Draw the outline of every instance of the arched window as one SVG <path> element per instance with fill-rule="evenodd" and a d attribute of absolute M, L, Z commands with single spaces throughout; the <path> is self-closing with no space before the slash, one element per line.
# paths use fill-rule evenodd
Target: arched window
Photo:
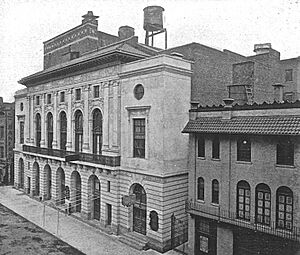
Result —
<path fill-rule="evenodd" d="M 52 148 L 53 136 L 53 118 L 52 113 L 48 113 L 47 116 L 47 146 L 48 148 Z"/>
<path fill-rule="evenodd" d="M 279 228 L 288 230 L 292 230 L 293 224 L 293 192 L 287 187 L 282 186 L 277 189 L 276 196 L 276 227 Z"/>
<path fill-rule="evenodd" d="M 102 144 L 102 115 L 99 109 L 95 109 L 93 113 L 93 153 L 96 154 L 101 154 Z"/>
<path fill-rule="evenodd" d="M 83 117 L 81 111 L 77 110 L 75 114 L 75 150 L 76 152 L 80 152 L 82 151 L 83 139 Z"/>
<path fill-rule="evenodd" d="M 39 147 L 40 147 L 41 135 L 41 117 L 39 113 L 37 114 L 36 115 L 36 146 Z"/>
<path fill-rule="evenodd" d="M 212 203 L 219 204 L 219 183 L 215 178 L 212 182 Z"/>
<path fill-rule="evenodd" d="M 204 179 L 201 177 L 199 177 L 197 181 L 197 199 L 200 200 L 204 200 Z"/>
<path fill-rule="evenodd" d="M 262 183 L 256 186 L 256 211 L 255 215 L 256 217 L 256 223 L 257 223 L 261 224 L 270 226 L 271 209 L 271 191 L 268 185 Z"/>
<path fill-rule="evenodd" d="M 250 221 L 250 185 L 245 181 L 239 181 L 237 185 L 237 218 L 245 220 Z"/>
<path fill-rule="evenodd" d="M 62 150 L 66 150 L 67 134 L 67 119 L 66 114 L 63 110 L 60 114 L 60 149 Z"/>

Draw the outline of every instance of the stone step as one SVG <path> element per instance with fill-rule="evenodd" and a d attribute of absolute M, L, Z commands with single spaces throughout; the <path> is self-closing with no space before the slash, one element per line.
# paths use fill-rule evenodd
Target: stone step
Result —
<path fill-rule="evenodd" d="M 120 241 L 121 242 L 129 246 L 138 250 L 148 250 L 149 248 L 147 244 L 148 241 L 147 240 L 146 236 L 137 234 L 133 232 L 129 232 L 129 233 L 122 234 L 119 239 Z"/>

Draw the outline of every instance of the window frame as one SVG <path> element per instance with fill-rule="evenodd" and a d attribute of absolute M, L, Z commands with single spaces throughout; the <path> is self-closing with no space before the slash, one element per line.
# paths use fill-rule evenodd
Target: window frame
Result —
<path fill-rule="evenodd" d="M 51 112 L 50 111 L 47 115 L 47 148 L 52 149 L 53 137 L 53 116 Z"/>
<path fill-rule="evenodd" d="M 144 118 L 133 118 L 133 157 L 136 158 L 145 158 L 146 144 L 146 119 Z M 139 132 L 137 132 L 138 128 L 142 130 Z M 136 124 L 140 122 L 142 124 L 138 125 Z"/>
<path fill-rule="evenodd" d="M 61 91 L 60 94 L 60 103 L 64 103 L 65 101 L 65 91 Z"/>
<path fill-rule="evenodd" d="M 93 97 L 95 98 L 99 98 L 100 96 L 100 86 L 99 85 L 95 85 L 93 88 Z"/>
<path fill-rule="evenodd" d="M 236 218 L 239 219 L 247 221 L 250 221 L 251 209 L 251 188 L 248 182 L 244 181 L 239 181 L 237 184 L 237 188 L 236 193 L 237 197 L 236 204 Z M 242 212 L 242 214 L 239 213 Z"/>
<path fill-rule="evenodd" d="M 75 101 L 77 101 L 81 100 L 81 88 L 76 88 L 75 91 Z"/>
<path fill-rule="evenodd" d="M 24 121 L 20 121 L 19 125 L 20 129 L 19 136 L 20 134 L 20 144 L 24 144 L 24 127 L 25 129 L 24 125 Z"/>
<path fill-rule="evenodd" d="M 269 186 L 263 183 L 256 185 L 255 192 L 255 222 L 262 225 L 269 226 L 271 225 L 271 209 L 272 211 L 271 202 L 271 190 Z M 260 215 L 262 218 L 262 220 L 258 220 Z M 267 213 L 267 210 L 269 210 L 269 213 Z M 268 219 L 268 222 L 266 222 L 266 219 Z M 262 197 L 259 196 L 262 194 Z M 265 195 L 268 194 L 268 196 Z"/>
<path fill-rule="evenodd" d="M 213 179 L 215 180 L 212 180 L 212 200 L 211 200 L 213 204 L 219 204 L 220 200 L 220 188 L 219 181 L 217 179 Z"/>
<path fill-rule="evenodd" d="M 292 231 L 293 229 L 293 221 L 294 203 L 294 199 L 292 190 L 290 188 L 283 186 L 282 186 L 277 189 L 276 194 L 276 228 L 283 229 L 283 230 Z M 284 196 L 284 203 L 280 202 L 280 196 Z M 279 221 L 283 220 L 283 226 L 280 226 Z M 280 219 L 280 213 L 283 213 L 283 219 Z M 290 220 L 286 219 L 289 214 L 291 216 Z M 290 227 L 286 227 L 288 222 L 290 222 Z M 288 203 L 288 198 L 292 199 Z M 282 206 L 279 205 L 281 204 Z M 291 209 L 286 209 L 289 208 Z"/>
<path fill-rule="evenodd" d="M 212 142 L 212 159 L 220 159 L 220 137 L 218 136 L 214 136 Z"/>
<path fill-rule="evenodd" d="M 198 137 L 197 135 L 197 157 L 200 158 L 205 158 L 205 139 L 203 135 L 199 135 Z"/>
<path fill-rule="evenodd" d="M 62 150 L 66 150 L 67 136 L 67 117 L 65 112 L 63 111 L 62 110 L 59 116 L 60 124 L 60 149 Z"/>
<path fill-rule="evenodd" d="M 294 144 L 290 138 L 280 138 L 276 145 L 276 164 L 281 165 L 294 166 L 294 158 L 295 154 L 294 149 Z"/>
<path fill-rule="evenodd" d="M 293 81 L 293 69 L 289 68 L 291 69 L 285 69 L 285 82 L 288 82 Z"/>
<path fill-rule="evenodd" d="M 78 109 L 75 113 L 75 152 L 82 152 L 83 142 L 83 115 L 81 111 L 79 110 Z"/>
<path fill-rule="evenodd" d="M 5 131 L 4 126 L 0 126 L 0 139 L 4 139 L 5 133 Z"/>
<path fill-rule="evenodd" d="M 198 177 L 197 182 L 197 200 L 205 201 L 204 200 L 205 191 L 205 187 L 204 184 L 205 186 L 204 178 L 202 177 Z"/>
<path fill-rule="evenodd" d="M 239 137 L 237 140 L 237 161 L 246 162 L 251 162 L 251 155 L 252 157 L 251 149 L 252 151 L 251 141 L 249 137 Z"/>
<path fill-rule="evenodd" d="M 51 104 L 52 102 L 52 95 L 51 94 L 47 94 L 47 104 Z"/>
<path fill-rule="evenodd" d="M 4 146 L 0 146 L 0 158 L 5 158 Z"/>
<path fill-rule="evenodd" d="M 40 104 L 40 96 L 38 96 L 40 95 L 36 96 L 36 98 L 35 102 L 38 107 Z"/>

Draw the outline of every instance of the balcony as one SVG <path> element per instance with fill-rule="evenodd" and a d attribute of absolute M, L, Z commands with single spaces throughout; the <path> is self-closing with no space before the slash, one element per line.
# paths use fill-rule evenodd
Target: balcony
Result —
<path fill-rule="evenodd" d="M 78 154 L 78 161 L 82 161 L 87 162 L 104 165 L 114 167 L 120 166 L 120 156 L 107 156 L 95 154 L 83 153 L 75 153 L 75 152 L 56 149 L 45 148 L 37 147 L 33 146 L 23 145 L 23 151 L 26 152 L 39 154 L 49 156 L 64 158 L 67 156 L 72 156 L 70 155 Z"/>
<path fill-rule="evenodd" d="M 249 221 L 237 219 L 235 212 L 227 210 L 222 209 L 218 206 L 206 205 L 202 203 L 192 200 L 188 200 L 190 201 L 186 201 L 186 212 L 190 213 L 190 214 L 204 217 L 215 220 L 219 222 L 230 224 L 239 227 L 247 228 L 256 231 L 262 232 L 280 237 L 291 240 L 300 242 L 300 228 L 294 227 L 290 230 L 286 230 L 280 229 L 276 227 L 276 222 L 272 220 L 269 226 L 255 223 L 255 218 L 251 217 Z"/>

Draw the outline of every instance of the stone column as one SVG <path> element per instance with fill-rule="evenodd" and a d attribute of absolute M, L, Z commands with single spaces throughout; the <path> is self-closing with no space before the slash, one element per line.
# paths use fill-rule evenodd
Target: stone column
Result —
<path fill-rule="evenodd" d="M 83 117 L 83 152 L 88 153 L 90 152 L 89 147 L 89 88 L 90 90 L 89 85 L 88 85 L 83 88 L 84 110 Z"/>
<path fill-rule="evenodd" d="M 72 91 L 73 90 L 69 89 L 67 91 L 67 103 L 68 101 L 67 110 L 67 138 L 66 149 L 67 151 L 71 151 L 72 149 Z"/>
<path fill-rule="evenodd" d="M 25 116 L 25 124 L 24 128 L 25 136 L 25 144 L 29 144 L 31 143 L 30 130 L 30 124 L 33 120 L 31 118 L 31 110 L 30 112 L 31 106 L 31 99 L 28 95 L 26 98 L 26 106 L 25 111 L 26 109 Z"/>
<path fill-rule="evenodd" d="M 118 140 L 118 133 L 120 132 L 118 128 L 119 125 L 118 124 L 119 118 L 118 118 L 120 110 L 119 108 L 118 110 L 119 104 L 119 95 L 118 97 L 119 91 L 119 82 L 114 82 L 113 85 L 113 110 L 112 129 L 112 145 L 113 149 L 118 151 L 119 147 Z"/>
<path fill-rule="evenodd" d="M 53 104 L 54 102 L 53 109 L 53 138 L 52 147 L 53 149 L 57 149 L 58 148 L 57 139 L 57 130 L 58 132 L 57 127 L 57 98 L 58 92 L 54 92 L 53 95 L 54 99 L 53 97 Z"/>
<path fill-rule="evenodd" d="M 45 114 L 45 96 L 47 95 L 43 94 L 42 93 L 41 99 L 41 103 L 40 101 L 41 105 L 41 139 L 40 146 L 42 147 L 46 147 L 45 137 L 46 133 L 46 129 Z"/>
<path fill-rule="evenodd" d="M 109 123 L 108 119 L 109 111 L 109 83 L 107 82 L 106 81 L 103 85 L 103 89 L 104 93 L 103 97 L 104 97 L 103 122 L 103 145 L 102 145 L 103 151 L 108 150 L 109 146 Z"/>
<path fill-rule="evenodd" d="M 30 116 L 29 129 L 30 127 L 29 133 L 30 141 L 33 146 L 35 145 L 35 141 L 34 126 L 34 121 L 35 119 L 34 112 L 33 108 L 34 110 L 34 96 L 32 96 L 30 102 L 31 102 L 30 107 Z"/>

